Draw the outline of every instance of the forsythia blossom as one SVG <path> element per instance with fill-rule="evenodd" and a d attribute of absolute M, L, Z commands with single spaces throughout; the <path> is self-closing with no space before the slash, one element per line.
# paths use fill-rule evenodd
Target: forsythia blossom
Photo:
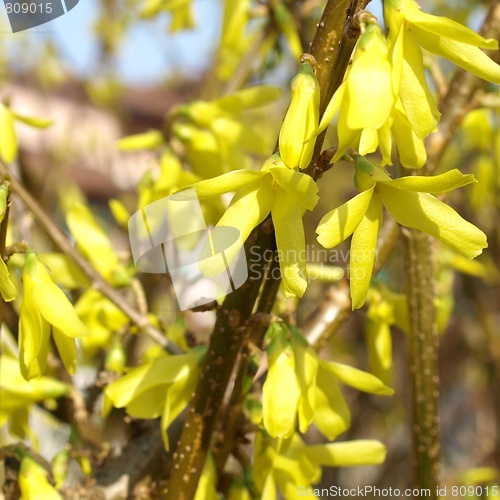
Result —
<path fill-rule="evenodd" d="M 298 73 L 291 82 L 291 101 L 280 130 L 279 143 L 280 155 L 285 164 L 292 169 L 297 168 L 304 169 L 309 165 L 314 151 L 315 141 L 308 139 L 317 127 L 319 119 L 319 108 L 320 92 L 318 82 L 314 74 L 314 70 L 310 62 L 306 59 L 301 65 Z"/>
<path fill-rule="evenodd" d="M 312 422 L 330 441 L 350 427 L 350 413 L 337 381 L 339 381 L 363 391 L 383 395 L 391 395 L 394 391 L 372 375 L 347 365 L 320 359 L 297 328 L 280 323 L 272 323 L 266 335 L 269 344 L 267 351 L 269 368 L 267 377 L 263 387 L 263 425 L 270 436 L 278 438 L 289 438 L 295 431 L 296 421 L 298 417 L 300 431 L 304 433 Z"/>
<path fill-rule="evenodd" d="M 185 354 L 172 356 L 164 355 L 139 367 L 132 369 L 129 373 L 107 386 L 105 390 L 105 397 L 117 408 L 125 407 L 128 414 L 137 418 L 157 418 L 161 416 L 161 428 L 165 449 L 169 449 L 167 430 L 172 421 L 180 414 L 188 403 L 195 388 L 200 370 L 200 366 L 206 351 L 206 347 L 198 347 Z"/>
<path fill-rule="evenodd" d="M 318 200 L 316 183 L 309 176 L 286 167 L 277 152 L 266 161 L 260 171 L 240 170 L 231 172 L 213 179 L 205 180 L 191 186 L 196 191 L 198 198 L 202 200 L 233 191 L 237 192 L 216 227 L 234 227 L 240 231 L 240 240 L 225 251 L 230 263 L 253 229 L 265 219 L 271 211 L 276 236 L 276 240 L 280 258 L 280 265 L 282 272 L 284 293 L 288 296 L 295 295 L 302 296 L 307 286 L 305 256 L 305 239 L 302 218 L 304 212 L 314 208 Z M 204 273 L 216 275 L 224 270 L 219 268 L 220 259 L 204 260 Z"/>
<path fill-rule="evenodd" d="M 50 330 L 64 365 L 70 374 L 74 374 L 76 367 L 76 350 L 75 339 L 84 336 L 87 332 L 87 328 L 79 319 L 72 305 L 64 293 L 53 281 L 46 267 L 38 258 L 37 253 L 28 250 L 23 270 L 24 293 L 20 311 L 19 332 L 20 365 L 23 376 L 28 380 L 32 378 L 41 376 L 45 371 L 49 346 Z"/>
<path fill-rule="evenodd" d="M 384 142 L 385 137 L 390 134 L 390 129 L 387 125 L 395 103 L 396 98 L 392 80 L 392 67 L 389 61 L 387 43 L 378 25 L 374 22 L 370 22 L 366 27 L 357 44 L 351 67 L 347 72 L 345 80 L 335 93 L 325 111 L 315 135 L 324 130 L 340 108 L 338 127 L 338 134 L 339 140 L 338 149 L 332 161 L 337 161 L 352 144 L 359 140 L 359 151 L 361 155 L 374 152 L 380 142 Z M 388 157 L 390 161 L 390 147 Z M 372 16 L 371 21 L 375 20 Z"/>
<path fill-rule="evenodd" d="M 465 220 L 451 208 L 433 196 L 450 191 L 468 184 L 475 182 L 473 174 L 463 175 L 456 169 L 443 174 L 431 177 L 421 176 L 408 176 L 393 180 L 383 169 L 367 161 L 364 157 L 355 155 L 356 172 L 355 179 L 361 193 L 323 217 L 317 229 L 319 243 L 328 248 L 334 247 L 352 235 L 350 254 L 350 289 L 353 309 L 361 307 L 364 303 L 371 278 L 375 259 L 377 238 L 382 221 L 382 203 L 400 225 L 421 230 L 445 243 L 466 257 L 471 259 L 480 254 L 487 245 L 486 235 L 475 226 Z"/>
<path fill-rule="evenodd" d="M 382 463 L 385 459 L 386 450 L 383 444 L 374 440 L 358 440 L 339 443 L 331 443 L 307 446 L 297 433 L 286 439 L 272 439 L 263 432 L 257 432 L 255 441 L 254 464 L 253 473 L 255 485 L 261 494 L 260 498 L 267 500 L 277 500 L 277 488 L 287 500 L 297 500 L 305 496 L 310 497 L 311 485 L 321 482 L 322 466 L 333 467 L 371 465 Z"/>
<path fill-rule="evenodd" d="M 468 28 L 446 18 L 423 13 L 415 0 L 385 0 L 384 5 L 384 17 L 389 28 L 389 44 L 393 53 L 393 63 L 396 85 L 403 106 L 410 123 L 417 136 L 422 139 L 435 129 L 439 118 L 439 112 L 428 87 L 424 71 L 421 47 L 430 52 L 445 58 L 473 74 L 489 81 L 500 84 L 500 66 L 490 59 L 481 49 L 498 49 L 498 41 L 491 39 L 486 39 Z"/>
<path fill-rule="evenodd" d="M 10 432 L 21 438 L 28 436 L 36 443 L 36 437 L 28 422 L 29 413 L 32 406 L 47 399 L 55 399 L 64 395 L 70 390 L 70 386 L 54 378 L 44 376 L 27 382 L 21 373 L 19 363 L 14 357 L 5 354 L 0 357 L 0 427 L 8 422 Z"/>

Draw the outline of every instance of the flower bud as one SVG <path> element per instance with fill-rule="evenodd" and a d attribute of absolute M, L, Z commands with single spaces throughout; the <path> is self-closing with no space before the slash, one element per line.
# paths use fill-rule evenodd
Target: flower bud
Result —
<path fill-rule="evenodd" d="M 282 125 L 279 136 L 280 156 L 289 168 L 306 168 L 310 162 L 314 151 L 315 141 L 309 139 L 317 128 L 319 120 L 319 108 L 320 92 L 319 85 L 310 62 L 304 61 L 301 65 L 298 73 L 291 82 L 291 102 Z"/>

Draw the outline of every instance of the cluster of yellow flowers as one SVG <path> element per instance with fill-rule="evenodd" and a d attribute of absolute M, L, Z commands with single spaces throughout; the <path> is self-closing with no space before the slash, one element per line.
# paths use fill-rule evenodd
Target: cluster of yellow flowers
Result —
<path fill-rule="evenodd" d="M 402 164 L 407 167 L 421 168 L 427 159 L 423 139 L 437 127 L 439 113 L 425 78 L 421 47 L 444 57 L 479 76 L 500 84 L 500 67 L 479 49 L 498 47 L 497 41 L 486 39 L 452 20 L 423 13 L 414 0 L 390 0 L 385 3 L 385 16 L 389 31 L 388 41 L 382 34 L 375 17 L 365 11 L 359 16 L 363 32 L 344 80 L 319 121 L 319 89 L 310 57 L 305 56 L 298 73 L 291 83 L 292 98 L 279 134 L 279 151 L 266 161 L 259 172 L 240 170 L 191 185 L 202 200 L 235 190 L 235 196 L 217 225 L 238 228 L 244 242 L 252 230 L 271 213 L 275 229 L 285 296 L 302 296 L 307 287 L 305 253 L 305 238 L 301 220 L 305 210 L 313 210 L 317 202 L 315 182 L 300 171 L 308 166 L 312 158 L 316 136 L 327 127 L 338 111 L 338 148 L 332 162 L 342 158 L 350 147 L 357 147 L 359 153 L 352 154 L 355 166 L 355 182 L 361 194 L 325 215 L 318 226 L 318 241 L 327 248 L 334 247 L 353 234 L 350 256 L 351 295 L 354 309 L 364 304 L 372 274 L 378 233 L 382 221 L 383 205 L 401 225 L 422 230 L 442 241 L 469 258 L 477 256 L 487 246 L 486 235 L 432 195 L 447 192 L 475 181 L 472 175 L 463 175 L 457 170 L 433 177 L 407 177 L 392 180 L 385 170 L 363 158 L 380 147 L 383 164 L 391 164 L 392 137 L 394 136 Z M 229 257 L 236 255 L 238 248 L 232 248 Z"/>
<path fill-rule="evenodd" d="M 344 81 L 333 97 L 323 116 L 317 133 L 325 129 L 338 111 L 338 150 L 332 161 L 339 160 L 349 147 L 358 146 L 357 150 L 362 155 L 374 152 L 379 146 L 382 156 L 382 165 L 391 164 L 392 136 L 394 137 L 402 166 L 410 168 L 420 168 L 425 164 L 426 154 L 423 139 L 436 129 L 440 114 L 429 88 L 425 75 L 421 48 L 447 59 L 477 76 L 495 83 L 500 83 L 500 67 L 480 49 L 498 49 L 498 42 L 492 39 L 486 39 L 469 29 L 447 18 L 423 13 L 415 0 L 389 0 L 384 3 L 384 15 L 389 31 L 388 41 L 383 36 L 375 18 L 366 12 L 364 18 L 363 33 L 357 45 L 351 66 L 346 73 Z"/>

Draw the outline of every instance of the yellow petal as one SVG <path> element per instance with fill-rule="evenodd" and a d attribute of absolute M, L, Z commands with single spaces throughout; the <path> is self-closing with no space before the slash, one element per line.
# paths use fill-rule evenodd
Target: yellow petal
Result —
<path fill-rule="evenodd" d="M 331 361 L 320 360 L 321 367 L 332 375 L 337 379 L 345 384 L 355 388 L 361 391 L 379 395 L 390 395 L 394 394 L 394 390 L 386 386 L 377 378 L 373 375 L 369 373 L 347 365 Z"/>
<path fill-rule="evenodd" d="M 276 486 L 272 471 L 271 473 L 270 471 L 265 481 L 264 486 L 262 492 L 262 499 L 271 500 L 276 500 L 277 498 Z"/>
<path fill-rule="evenodd" d="M 391 128 L 393 124 L 393 118 L 391 117 L 386 123 L 383 127 L 378 130 L 378 141 L 380 149 L 382 156 L 381 166 L 392 165 L 392 158 L 391 160 L 392 152 L 392 137 Z"/>
<path fill-rule="evenodd" d="M 11 163 L 17 155 L 18 147 L 18 142 L 16 132 L 14 126 L 14 118 L 11 110 L 2 103 L 0 103 L 0 155 L 6 163 Z"/>
<path fill-rule="evenodd" d="M 263 221 L 270 211 L 274 200 L 274 193 L 267 179 L 261 179 L 260 183 L 254 183 L 241 189 L 237 192 L 228 208 L 216 226 L 234 227 L 240 230 L 242 240 L 245 241 L 255 227 Z"/>
<path fill-rule="evenodd" d="M 372 128 L 365 128 L 361 133 L 359 146 L 358 150 L 361 155 L 364 155 L 375 152 L 379 144 L 378 134 L 376 129 Z"/>
<path fill-rule="evenodd" d="M 198 483 L 194 500 L 220 500 L 220 496 L 217 492 L 217 474 L 215 464 L 211 453 L 208 453 L 205 462 L 200 479 Z"/>
<path fill-rule="evenodd" d="M 277 192 L 275 203 L 272 209 L 272 217 L 275 230 L 277 246 L 283 281 L 283 291 L 286 297 L 293 296 L 297 296 L 302 297 L 307 287 L 305 238 L 301 211 L 295 199 L 283 189 Z"/>
<path fill-rule="evenodd" d="M 487 245 L 486 235 L 475 226 L 465 220 L 449 206 L 427 193 L 411 192 L 393 188 L 381 183 L 377 187 L 385 206 L 398 223 L 405 226 L 415 228 L 427 233 L 446 244 L 468 258 L 473 258 L 480 254 Z"/>
<path fill-rule="evenodd" d="M 387 58 L 387 48 L 385 40 L 382 36 L 378 25 L 370 24 L 358 42 L 358 47 L 355 54 L 350 73 L 347 79 L 347 96 L 348 104 L 347 126 L 353 130 L 366 128 L 377 129 L 382 127 L 389 117 L 394 103 L 394 95 L 392 89 L 392 69 Z"/>
<path fill-rule="evenodd" d="M 366 213 L 353 233 L 350 250 L 350 292 L 352 300 L 352 306 L 353 310 L 359 308 L 364 304 L 371 278 L 376 255 L 376 249 L 378 234 L 382 221 L 382 205 L 378 196 L 374 195 L 371 200 Z"/>
<path fill-rule="evenodd" d="M 59 353 L 66 369 L 70 375 L 74 375 L 76 370 L 77 362 L 77 351 L 76 346 L 75 339 L 67 336 L 57 328 L 55 326 L 52 331 L 53 337 Z"/>
<path fill-rule="evenodd" d="M 306 455 L 312 463 L 331 467 L 356 466 L 379 464 L 385 460 L 386 453 L 386 449 L 384 445 L 378 441 L 374 440 L 357 440 L 338 443 L 332 443 L 321 445 L 308 446 L 305 450 Z"/>
<path fill-rule="evenodd" d="M 405 6 L 404 15 L 405 19 L 410 22 L 412 31 L 417 33 L 419 39 L 422 32 L 426 36 L 432 34 L 444 38 L 448 38 L 466 44 L 471 45 L 485 49 L 498 50 L 498 42 L 493 39 L 487 39 L 470 29 L 446 17 L 437 16 L 422 12 L 415 1 L 414 6 L 410 3 Z"/>
<path fill-rule="evenodd" d="M 168 385 L 159 385 L 139 394 L 130 401 L 126 406 L 126 412 L 131 416 L 138 418 L 156 418 L 162 415 L 163 410 L 165 403 Z"/>
<path fill-rule="evenodd" d="M 359 194 L 341 206 L 327 213 L 321 220 L 316 231 L 318 235 L 318 242 L 326 248 L 330 248 L 335 247 L 351 235 L 359 224 L 366 212 L 370 203 L 374 189 L 370 189 Z"/>
<path fill-rule="evenodd" d="M 279 144 L 280 156 L 288 167 L 292 169 L 298 167 L 302 169 L 307 167 L 311 159 L 315 145 L 315 141 L 307 141 L 318 127 L 319 115 L 319 103 L 320 95 L 319 86 L 312 67 L 308 61 L 302 63 L 298 73 L 292 81 L 291 86 L 292 95 L 291 101 L 279 133 Z"/>
<path fill-rule="evenodd" d="M 443 174 L 432 176 L 407 176 L 389 181 L 391 187 L 405 190 L 423 192 L 435 194 L 445 193 L 469 184 L 476 182 L 473 174 L 463 174 L 457 169 L 453 169 Z"/>
<path fill-rule="evenodd" d="M 126 151 L 135 151 L 145 149 L 153 149 L 161 147 L 165 144 L 165 138 L 161 132 L 162 131 L 152 130 L 147 132 L 128 136 L 121 139 L 116 142 L 116 145 L 119 150 Z"/>
<path fill-rule="evenodd" d="M 318 188 L 316 184 L 310 176 L 290 169 L 285 167 L 270 167 L 269 171 L 278 184 L 292 196 L 295 200 L 298 203 L 308 210 L 313 210 L 319 199 L 317 194 Z"/>
<path fill-rule="evenodd" d="M 249 184 L 260 179 L 268 173 L 268 172 L 244 170 L 236 170 L 210 179 L 204 180 L 192 185 L 188 186 L 174 195 L 174 199 L 182 199 L 182 194 L 185 189 L 195 189 L 198 197 L 201 200 L 221 195 L 232 191 L 236 191 Z"/>
<path fill-rule="evenodd" d="M 16 120 L 21 122 L 32 127 L 37 128 L 43 129 L 48 127 L 53 124 L 54 120 L 45 118 L 24 116 L 13 112 L 13 116 Z"/>
<path fill-rule="evenodd" d="M 350 412 L 342 393 L 337 383 L 329 373 L 322 369 L 321 364 L 317 374 L 317 381 L 315 389 L 315 403 L 314 424 L 318 429 L 328 440 L 332 440 L 344 432 L 349 428 L 351 419 Z"/>
<path fill-rule="evenodd" d="M 390 383 L 392 363 L 392 341 L 389 323 L 384 322 L 368 320 L 366 324 L 366 329 L 365 331 L 367 342 L 371 372 L 385 384 Z"/>
<path fill-rule="evenodd" d="M 225 256 L 225 260 L 221 257 L 220 253 L 213 255 L 210 245 L 206 244 L 202 250 L 200 256 L 199 269 L 205 276 L 210 277 L 216 276 L 226 271 L 228 264 L 231 264 L 253 229 L 265 219 L 271 210 L 275 196 L 275 192 L 266 178 L 262 178 L 261 180 L 244 187 L 237 192 L 233 198 L 229 206 L 217 224 L 216 228 L 225 227 L 235 228 L 240 231 L 240 235 L 236 242 L 227 248 L 224 252 Z"/>
<path fill-rule="evenodd" d="M 314 351 L 308 344 L 308 343 L 297 329 L 290 327 L 292 335 L 292 345 L 295 357 L 296 373 L 299 382 L 301 394 L 298 407 L 299 427 L 301 432 L 305 433 L 313 420 L 315 411 L 315 394 L 316 378 L 319 366 L 318 357 Z"/>
<path fill-rule="evenodd" d="M 40 270 L 39 277 L 33 288 L 33 299 L 35 306 L 40 312 L 44 319 L 53 326 L 58 328 L 66 335 L 75 338 L 82 337 L 88 333 L 88 329 L 81 321 L 76 313 L 74 308 L 65 294 L 58 286 L 54 284 L 42 263 L 39 264 L 44 268 Z"/>
<path fill-rule="evenodd" d="M 277 335 L 271 342 L 267 351 L 268 356 L 269 368 L 266 380 L 264 384 L 262 397 L 263 405 L 263 421 L 266 431 L 273 437 L 288 437 L 292 435 L 295 429 L 297 406 L 300 393 L 295 372 L 295 364 L 293 351 L 289 342 L 281 335 Z"/>
<path fill-rule="evenodd" d="M 15 286 L 11 281 L 9 271 L 6 264 L 0 256 L 0 292 L 4 301 L 9 302 L 15 299 L 17 295 L 17 290 Z"/>
<path fill-rule="evenodd" d="M 326 129 L 335 116 L 340 107 L 341 103 L 343 102 L 345 90 L 347 85 L 346 81 L 344 81 L 337 90 L 332 97 L 322 117 L 318 127 L 311 137 L 313 137 L 317 135 Z"/>
<path fill-rule="evenodd" d="M 399 155 L 399 159 L 402 165 L 407 168 L 422 168 L 427 159 L 427 155 L 425 146 L 423 140 L 418 138 L 409 122 L 402 105 L 399 99 L 395 106 L 393 114 L 393 120 L 392 132 L 394 136 Z"/>
<path fill-rule="evenodd" d="M 145 365 L 139 367 L 132 370 L 126 375 L 108 385 L 105 390 L 107 396 L 111 398 L 115 407 L 120 408 L 125 406 L 131 401 L 143 392 L 154 388 L 158 386 L 163 386 L 177 382 L 187 376 L 198 364 L 205 350 L 193 350 L 187 354 L 171 356 L 162 356 Z"/>
<path fill-rule="evenodd" d="M 21 492 L 21 500 L 34 500 L 38 499 L 51 500 L 62 500 L 61 496 L 53 486 L 48 482 L 47 478 L 48 472 L 26 453 L 20 464 L 18 481 Z"/>
<path fill-rule="evenodd" d="M 274 9 L 274 17 L 280 29 L 286 38 L 291 51 L 295 59 L 299 59 L 303 52 L 302 46 L 295 19 L 291 12 L 286 7 L 284 3 L 278 3 Z"/>
<path fill-rule="evenodd" d="M 95 268 L 108 279 L 112 281 L 114 274 L 122 269 L 112 244 L 107 234 L 98 223 L 90 209 L 83 203 L 77 202 L 66 212 L 66 222 L 79 247 Z"/>
<path fill-rule="evenodd" d="M 33 299 L 33 283 L 29 280 L 25 280 L 23 299 L 21 304 L 19 322 L 19 358 L 22 375 L 28 380 L 34 377 L 41 376 L 45 370 L 50 332 L 50 325 L 44 320 Z"/>
<path fill-rule="evenodd" d="M 194 365 L 184 377 L 178 379 L 168 388 L 167 395 L 165 402 L 165 407 L 162 416 L 161 424 L 162 436 L 165 448 L 168 452 L 169 448 L 168 436 L 166 432 L 171 424 L 185 408 L 188 404 L 196 387 L 200 371 L 200 366 Z"/>
<path fill-rule="evenodd" d="M 281 90 L 279 87 L 268 85 L 256 85 L 238 91 L 218 99 L 214 103 L 222 111 L 237 115 L 246 109 L 250 109 L 266 105 L 267 104 L 278 99 L 281 95 Z"/>
<path fill-rule="evenodd" d="M 346 151 L 348 149 L 355 144 L 359 137 L 361 132 L 360 130 L 353 130 L 349 128 L 347 124 L 348 106 L 342 106 L 339 115 L 337 127 L 338 139 L 338 148 L 335 154 L 332 159 L 332 163 L 338 161 Z"/>
<path fill-rule="evenodd" d="M 417 136 L 421 139 L 425 138 L 428 134 L 434 130 L 439 120 L 440 114 L 429 90 L 424 71 L 421 50 L 410 31 L 405 28 L 403 35 L 403 49 L 404 53 L 400 86 L 400 98 L 410 123 Z"/>
<path fill-rule="evenodd" d="M 85 276 L 77 265 L 66 255 L 62 253 L 48 252 L 38 254 L 39 259 L 50 271 L 50 275 L 53 281 L 70 290 L 81 288 L 89 288 L 90 284 L 89 279 Z"/>
<path fill-rule="evenodd" d="M 397 15 L 398 20 L 396 25 L 390 23 L 389 40 L 389 59 L 392 66 L 392 84 L 395 95 L 399 95 L 402 71 L 403 60 L 404 50 L 403 52 L 404 34 L 404 23 L 400 22 L 401 16 Z"/>
<path fill-rule="evenodd" d="M 489 57 L 479 48 L 462 42 L 438 36 L 424 31 L 417 27 L 414 27 L 414 32 L 421 46 L 427 50 L 435 54 L 445 58 L 469 72 L 488 81 L 495 83 L 500 84 L 500 66 Z"/>

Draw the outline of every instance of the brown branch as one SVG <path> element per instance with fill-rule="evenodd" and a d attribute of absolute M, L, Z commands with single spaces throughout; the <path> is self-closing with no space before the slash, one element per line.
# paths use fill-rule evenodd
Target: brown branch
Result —
<path fill-rule="evenodd" d="M 430 236 L 417 230 L 407 230 L 405 234 L 405 257 L 408 305 L 410 322 L 409 343 L 409 361 L 412 396 L 412 412 L 411 427 L 413 439 L 413 465 L 415 488 L 430 488 L 432 498 L 437 499 L 436 489 L 439 483 L 440 461 L 439 393 L 438 358 L 439 340 L 434 302 L 435 289 Z"/>
<path fill-rule="evenodd" d="M 245 284 L 227 297 L 218 311 L 216 322 L 210 341 L 206 358 L 195 393 L 174 458 L 174 464 L 168 488 L 166 499 L 185 500 L 194 498 L 199 480 L 212 439 L 213 434 L 226 389 L 239 353 L 249 334 L 248 322 L 264 276 L 267 262 L 262 261 L 252 265 L 248 262 L 249 278 Z M 272 248 L 274 241 L 274 231 L 271 220 L 267 219 L 254 231 L 244 246 L 248 255 L 250 247 L 261 249 Z"/>

